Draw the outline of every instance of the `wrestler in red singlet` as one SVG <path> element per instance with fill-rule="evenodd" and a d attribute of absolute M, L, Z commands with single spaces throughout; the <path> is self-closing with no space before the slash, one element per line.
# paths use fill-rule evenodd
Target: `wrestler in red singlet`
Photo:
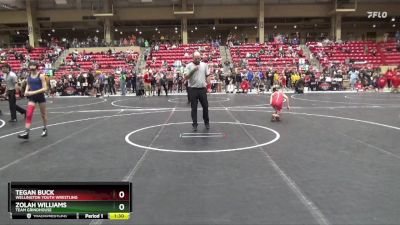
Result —
<path fill-rule="evenodd" d="M 284 94 L 280 89 L 278 92 L 277 88 L 273 88 L 273 93 L 271 94 L 270 101 L 270 105 L 275 109 L 275 113 L 271 115 L 273 116 L 272 117 L 271 121 L 279 121 L 280 119 L 280 114 L 282 111 L 283 104 L 285 98 L 287 103 L 287 108 L 290 109 L 288 96 Z"/>

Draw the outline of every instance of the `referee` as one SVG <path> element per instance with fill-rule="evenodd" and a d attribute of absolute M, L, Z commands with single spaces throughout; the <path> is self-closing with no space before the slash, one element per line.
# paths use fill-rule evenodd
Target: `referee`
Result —
<path fill-rule="evenodd" d="M 16 96 L 16 90 L 18 87 L 18 78 L 15 73 L 11 71 L 11 67 L 7 64 L 3 64 L 1 67 L 2 71 L 5 76 L 6 86 L 6 91 L 4 95 L 4 96 L 8 95 L 9 107 L 11 116 L 11 120 L 8 122 L 17 122 L 17 117 L 16 112 L 18 111 L 21 115 L 26 115 L 26 110 L 22 108 L 16 104 L 16 99 L 15 94 Z"/>
<path fill-rule="evenodd" d="M 201 61 L 201 54 L 196 51 L 193 55 L 193 62 L 189 63 L 186 67 L 185 72 L 185 77 L 188 81 L 188 94 L 190 99 L 191 107 L 191 115 L 193 123 L 193 131 L 197 131 L 197 125 L 198 127 L 197 118 L 197 106 L 199 101 L 202 106 L 203 110 L 203 118 L 207 131 L 210 127 L 209 122 L 208 108 L 207 91 L 207 78 L 209 75 L 208 65 Z"/>

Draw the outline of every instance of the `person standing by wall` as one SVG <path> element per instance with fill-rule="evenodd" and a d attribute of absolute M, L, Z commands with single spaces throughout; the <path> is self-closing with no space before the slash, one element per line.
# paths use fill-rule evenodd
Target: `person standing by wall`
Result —
<path fill-rule="evenodd" d="M 104 94 L 104 85 L 105 77 L 104 73 L 101 73 L 98 78 L 99 80 L 99 88 L 101 96 L 105 95 Z"/>
<path fill-rule="evenodd" d="M 104 77 L 103 83 L 104 87 L 104 95 L 108 94 L 106 93 L 109 92 L 109 82 L 108 84 L 109 79 L 109 75 L 106 73 Z"/>
<path fill-rule="evenodd" d="M 16 112 L 18 111 L 21 115 L 26 115 L 26 111 L 22 108 L 16 104 L 16 99 L 15 94 L 16 96 L 16 90 L 18 86 L 18 80 L 17 75 L 13 72 L 11 70 L 11 66 L 7 64 L 3 64 L 1 68 L 6 82 L 6 90 L 4 94 L 4 96 L 8 95 L 9 107 L 11 116 L 11 120 L 8 122 L 17 122 L 17 117 Z"/>
<path fill-rule="evenodd" d="M 115 85 L 115 76 L 114 74 L 110 74 L 110 76 L 108 78 L 109 91 L 111 95 L 115 95 L 116 94 Z"/>
<path fill-rule="evenodd" d="M 158 96 L 160 96 L 161 90 L 161 88 L 162 86 L 166 95 L 167 96 L 168 96 L 167 81 L 166 75 L 161 72 L 159 73 L 160 77 L 159 84 L 158 92 Z"/>
<path fill-rule="evenodd" d="M 83 73 L 81 73 L 78 78 L 77 81 L 77 85 L 81 92 L 82 97 L 84 94 L 85 96 L 87 85 L 86 79 Z"/>
<path fill-rule="evenodd" d="M 242 78 L 241 74 L 238 69 L 236 69 L 235 76 L 236 92 L 237 93 L 241 92 L 240 91 L 240 86 L 242 82 Z"/>
<path fill-rule="evenodd" d="M 126 95 L 126 76 L 125 72 L 122 72 L 120 76 L 120 81 L 121 95 L 124 96 Z"/>
<path fill-rule="evenodd" d="M 172 94 L 173 90 L 174 79 L 173 72 L 170 70 L 168 70 L 167 73 L 167 80 L 168 88 L 168 92 Z"/>
<path fill-rule="evenodd" d="M 132 74 L 131 82 L 132 92 L 131 91 L 132 95 L 134 93 L 136 93 L 136 84 L 137 86 L 136 82 L 137 78 L 136 72 L 133 71 Z"/>
<path fill-rule="evenodd" d="M 197 131 L 197 125 L 198 127 L 197 118 L 197 106 L 199 101 L 202 106 L 203 110 L 203 118 L 207 131 L 210 127 L 209 122 L 208 108 L 207 91 L 206 86 L 207 88 L 207 77 L 209 76 L 209 72 L 208 65 L 201 61 L 201 54 L 196 51 L 193 55 L 193 61 L 186 66 L 185 73 L 185 78 L 188 79 L 189 94 L 191 106 L 191 112 L 192 122 L 193 131 Z"/>
<path fill-rule="evenodd" d="M 355 90 L 355 85 L 359 77 L 359 72 L 357 71 L 353 68 L 352 68 L 349 73 L 350 81 L 351 89 L 354 90 Z"/>
<path fill-rule="evenodd" d="M 145 95 L 150 96 L 151 94 L 151 78 L 152 74 L 149 72 L 147 72 L 145 73 L 143 79 L 144 77 L 145 91 Z"/>
<path fill-rule="evenodd" d="M 251 93 L 252 92 L 252 88 L 254 87 L 253 79 L 254 81 L 254 74 L 252 70 L 253 69 L 249 69 L 247 73 L 247 79 L 249 83 L 249 88 Z"/>
<path fill-rule="evenodd" d="M 182 93 L 183 91 L 183 80 L 184 80 L 181 74 L 179 73 L 178 72 L 177 77 L 178 89 L 178 93 Z"/>

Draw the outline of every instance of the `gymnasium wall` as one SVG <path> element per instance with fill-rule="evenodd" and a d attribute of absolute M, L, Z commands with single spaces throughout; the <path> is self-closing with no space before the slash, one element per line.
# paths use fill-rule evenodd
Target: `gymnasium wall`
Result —
<path fill-rule="evenodd" d="M 331 15 L 332 11 L 332 4 L 292 4 L 268 5 L 265 5 L 265 18 L 296 17 L 305 17 L 309 18 L 316 17 L 325 17 Z M 223 5 L 217 6 L 201 6 L 195 7 L 195 14 L 189 17 L 189 19 L 243 18 L 256 18 L 258 15 L 258 5 L 233 5 L 229 6 Z M 116 20 L 168 20 L 179 19 L 179 16 L 174 16 L 172 7 L 149 7 L 147 8 L 124 8 L 118 9 L 118 14 L 113 18 Z M 45 18 L 48 17 L 50 22 L 83 21 L 83 16 L 91 16 L 92 10 L 82 10 L 70 9 L 68 10 L 37 10 L 37 17 Z M 355 12 L 348 13 L 344 16 L 367 16 L 366 11 L 387 11 L 389 16 L 400 16 L 400 4 L 359 4 Z M 2 11 L 0 14 L 0 24 L 27 23 L 26 11 Z"/>
<path fill-rule="evenodd" d="M 265 4 L 265 18 L 320 18 L 322 17 L 329 18 L 332 14 L 333 5 L 329 4 L 285 4 L 273 5 Z M 195 14 L 188 17 L 189 20 L 215 19 L 228 19 L 257 18 L 259 12 L 258 5 L 215 5 L 213 6 L 195 6 Z M 113 17 L 113 21 L 141 21 L 180 20 L 179 16 L 174 15 L 172 7 L 149 7 L 147 8 L 125 8 L 117 9 L 117 15 Z M 100 18 L 91 21 L 82 19 L 85 16 L 91 16 L 92 10 L 75 10 L 77 9 L 65 10 L 61 9 L 59 10 L 37 10 L 37 16 L 45 26 L 50 26 L 55 23 L 61 23 L 70 22 L 78 24 L 93 23 L 103 24 Z M 387 11 L 389 17 L 396 16 L 400 16 L 400 4 L 359 4 L 356 11 L 343 14 L 343 17 L 367 17 L 367 11 Z M 342 27 L 342 36 L 344 40 L 352 32 L 352 38 L 356 40 L 366 39 L 366 32 L 376 32 L 376 36 L 377 40 L 381 40 L 385 32 L 394 32 L 399 28 L 385 27 L 378 27 L 374 29 L 370 27 Z M 2 11 L 0 14 L 0 24 L 27 24 L 27 17 L 25 11 Z M 303 38 L 307 32 L 325 32 L 330 33 L 330 28 L 301 29 L 296 29 L 279 27 L 275 30 L 264 29 L 266 34 L 279 32 L 290 33 L 298 31 L 302 33 Z M 257 30 L 250 26 L 247 28 L 243 28 L 241 32 L 247 32 L 249 41 L 255 41 L 257 38 Z M 200 39 L 200 32 L 189 33 L 189 39 Z M 4 40 L 8 38 L 0 34 L 0 40 Z"/>

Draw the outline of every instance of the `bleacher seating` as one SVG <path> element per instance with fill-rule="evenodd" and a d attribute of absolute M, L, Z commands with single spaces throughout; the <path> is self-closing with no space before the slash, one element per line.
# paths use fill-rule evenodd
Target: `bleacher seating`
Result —
<path fill-rule="evenodd" d="M 49 48 L 39 47 L 37 48 L 33 48 L 29 54 L 27 48 L 20 48 L 4 49 L 0 51 L 0 55 L 6 59 L 2 62 L 4 62 L 9 64 L 13 70 L 17 72 L 21 70 L 24 62 L 28 55 L 31 61 L 32 60 L 37 61 L 41 63 L 45 63 L 49 62 L 47 55 L 49 53 L 53 54 L 57 51 L 53 48 Z M 21 55 L 25 58 L 23 59 L 17 59 L 15 56 L 16 54 Z"/>
<path fill-rule="evenodd" d="M 326 66 L 332 63 L 341 64 L 345 64 L 348 62 L 353 62 L 355 67 L 362 67 L 366 65 L 372 65 L 372 67 L 378 67 L 384 64 L 381 55 L 381 50 L 376 42 L 369 41 L 356 41 L 354 42 L 348 42 L 341 44 L 335 44 L 326 46 L 322 46 L 322 44 L 317 42 L 311 42 L 307 43 L 307 45 L 315 56 L 319 56 L 319 59 L 322 66 Z M 320 57 L 322 53 L 323 57 Z"/>
<path fill-rule="evenodd" d="M 74 64 L 73 61 L 73 53 L 69 54 L 66 58 L 65 65 L 60 66 L 58 70 L 54 75 L 58 78 L 66 74 L 71 74 L 76 76 L 81 73 L 88 72 L 93 69 L 101 71 L 107 73 L 114 73 L 117 68 L 124 70 L 130 70 L 133 68 L 129 63 L 130 60 L 137 61 L 139 53 L 135 52 L 131 53 L 121 52 L 117 52 L 114 54 L 110 54 L 103 52 L 99 52 L 95 53 L 79 53 Z M 93 66 L 96 61 L 97 67 Z"/>
<path fill-rule="evenodd" d="M 379 46 L 381 50 L 383 64 L 386 65 L 400 65 L 400 53 L 396 48 L 396 42 L 392 41 L 390 42 L 384 43 L 380 43 Z"/>
<path fill-rule="evenodd" d="M 273 43 L 263 45 L 255 44 L 246 44 L 238 46 L 234 46 L 230 48 L 230 52 L 232 57 L 233 64 L 239 64 L 242 59 L 246 58 L 248 62 L 248 67 L 253 70 L 260 69 L 265 70 L 268 66 L 268 68 L 281 69 L 287 67 L 295 67 L 299 61 L 299 58 L 305 58 L 301 50 L 298 45 L 289 45 Z M 262 50 L 266 53 L 262 54 L 258 54 L 261 60 L 261 67 L 258 63 L 256 57 L 246 57 L 248 53 L 252 54 L 253 56 Z M 279 55 L 280 49 L 283 51 L 284 55 L 281 56 Z M 290 52 L 295 53 L 295 55 L 289 54 L 287 53 Z"/>
<path fill-rule="evenodd" d="M 189 44 L 187 45 L 179 45 L 178 47 L 174 48 L 168 45 L 161 45 L 158 51 L 152 51 L 151 57 L 148 57 L 146 64 L 148 68 L 159 68 L 163 66 L 163 61 L 166 61 L 168 64 L 168 66 L 173 66 L 174 62 L 178 60 L 185 64 L 186 64 L 192 61 L 193 57 L 192 55 L 194 51 L 201 51 L 202 55 L 207 57 L 212 55 L 212 64 L 220 64 L 220 53 L 219 48 L 214 48 L 209 44 Z"/>

